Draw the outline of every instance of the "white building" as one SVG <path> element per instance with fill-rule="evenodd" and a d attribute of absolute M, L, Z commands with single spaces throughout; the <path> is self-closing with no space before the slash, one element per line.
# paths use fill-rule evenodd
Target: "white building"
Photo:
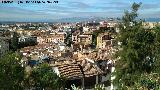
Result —
<path fill-rule="evenodd" d="M 28 36 L 30 37 L 24 36 L 23 36 L 19 38 L 19 42 L 28 42 L 32 41 L 36 42 L 37 41 L 37 37 L 32 37 Z"/>

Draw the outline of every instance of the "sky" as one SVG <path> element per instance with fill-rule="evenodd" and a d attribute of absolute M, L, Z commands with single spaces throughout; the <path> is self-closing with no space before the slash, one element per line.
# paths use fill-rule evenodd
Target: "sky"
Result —
<path fill-rule="evenodd" d="M 18 4 L 18 1 L 21 1 L 19 0 L 13 0 L 13 3 L 7 4 L 1 2 L 6 0 L 0 0 L 0 21 L 35 21 L 52 20 L 64 18 L 81 17 L 93 17 L 91 16 L 100 17 L 122 17 L 122 14 L 123 16 L 125 10 L 129 10 L 133 2 L 137 2 L 136 3 L 142 2 L 141 8 L 140 9 L 138 13 L 139 13 L 139 17 L 144 18 L 160 18 L 160 0 L 58 0 L 58 3 L 54 3 L 50 4 L 47 3 L 43 4 L 31 4 L 33 3 L 28 4 L 24 3 L 22 4 Z M 33 0 L 36 1 L 42 1 L 42 0 Z M 26 2 L 26 0 L 20 0 Z M 28 0 L 29 1 L 34 1 L 32 0 Z M 48 0 L 44 0 L 43 1 L 47 1 Z M 49 0 L 52 1 L 54 0 Z"/>

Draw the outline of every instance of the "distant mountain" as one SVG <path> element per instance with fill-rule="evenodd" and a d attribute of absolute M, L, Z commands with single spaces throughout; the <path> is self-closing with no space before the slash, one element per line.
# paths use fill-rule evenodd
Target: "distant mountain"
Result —
<path fill-rule="evenodd" d="M 160 18 L 146 18 L 145 21 L 150 22 L 160 22 Z"/>
<path fill-rule="evenodd" d="M 103 20 L 107 20 L 109 18 L 107 17 L 97 17 L 94 16 L 90 17 L 76 17 L 66 18 L 54 19 L 50 19 L 40 20 L 42 19 L 38 20 L 33 20 L 29 21 L 31 20 L 25 21 L 0 21 L 0 24 L 4 23 L 9 24 L 17 22 L 32 22 L 36 23 L 41 22 L 49 22 L 53 23 L 62 22 L 73 22 L 71 23 L 75 22 L 79 22 L 92 21 L 98 22 Z M 160 22 L 160 18 L 145 18 L 143 19 L 147 22 Z M 116 19 L 115 17 L 114 19 Z"/>
<path fill-rule="evenodd" d="M 94 17 L 77 17 L 67 18 L 63 18 L 54 20 L 52 21 L 59 22 L 81 22 L 90 21 L 94 21 L 98 22 L 104 20 L 108 20 L 108 17 L 96 17 L 92 16 Z M 160 18 L 145 18 L 143 19 L 147 22 L 160 22 Z M 118 18 L 113 18 L 116 19 Z"/>
<path fill-rule="evenodd" d="M 59 22 L 79 22 L 92 21 L 98 21 L 96 22 L 107 19 L 103 17 L 73 17 L 71 18 L 63 18 L 54 20 L 54 21 Z"/>

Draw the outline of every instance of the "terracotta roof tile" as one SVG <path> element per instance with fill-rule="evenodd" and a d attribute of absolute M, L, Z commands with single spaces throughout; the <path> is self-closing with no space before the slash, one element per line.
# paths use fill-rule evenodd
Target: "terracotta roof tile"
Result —
<path fill-rule="evenodd" d="M 76 78 L 82 78 L 83 76 L 83 75 L 79 66 L 77 63 L 62 63 L 58 65 L 57 66 L 60 72 L 60 76 L 61 74 L 62 76 L 67 78 L 70 79 L 76 79 L 74 78 L 78 79 Z"/>

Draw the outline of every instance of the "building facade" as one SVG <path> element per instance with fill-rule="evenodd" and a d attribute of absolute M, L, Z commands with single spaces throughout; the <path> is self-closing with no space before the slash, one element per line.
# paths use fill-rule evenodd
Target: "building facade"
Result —
<path fill-rule="evenodd" d="M 97 48 L 105 48 L 110 45 L 112 45 L 112 41 L 111 36 L 109 33 L 101 33 L 103 34 L 99 34 L 97 38 Z"/>

